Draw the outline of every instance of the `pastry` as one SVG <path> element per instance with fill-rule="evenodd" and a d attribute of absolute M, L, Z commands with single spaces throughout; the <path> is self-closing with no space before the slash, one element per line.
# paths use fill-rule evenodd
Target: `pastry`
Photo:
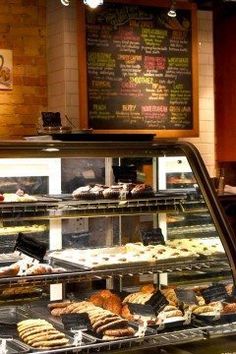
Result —
<path fill-rule="evenodd" d="M 117 319 L 111 320 L 107 323 L 98 327 L 97 326 L 96 333 L 104 333 L 104 331 L 105 331 L 112 328 L 122 328 L 123 326 L 128 324 L 128 321 L 119 317 L 115 318 Z"/>
<path fill-rule="evenodd" d="M 37 348 L 44 349 L 55 347 L 62 347 L 68 344 L 69 340 L 66 338 L 62 338 L 58 339 L 53 339 L 43 340 L 36 342 L 35 341 L 32 345 L 32 347 Z"/>
<path fill-rule="evenodd" d="M 124 298 L 123 302 L 122 302 L 123 304 L 127 303 L 131 303 L 144 304 L 152 297 L 152 294 L 147 293 L 137 292 L 138 293 L 134 293 L 130 294 Z"/>
<path fill-rule="evenodd" d="M 214 310 L 214 308 L 213 307 L 209 305 L 204 305 L 206 306 L 200 306 L 193 310 L 193 313 L 196 314 L 200 314 L 208 312 L 213 312 Z"/>
<path fill-rule="evenodd" d="M 227 303 L 229 304 L 225 304 L 223 308 L 223 312 L 226 313 L 232 313 L 230 312 L 236 313 L 236 303 Z"/>
<path fill-rule="evenodd" d="M 177 317 L 182 317 L 183 315 L 182 311 L 181 311 L 177 309 L 169 311 L 165 311 L 165 316 L 166 318 Z"/>
<path fill-rule="evenodd" d="M 47 321 L 43 319 L 30 319 L 21 321 L 17 325 L 17 329 L 20 339 L 25 343 L 35 348 L 40 348 L 40 349 L 44 348 L 59 347 L 66 345 L 69 341 L 65 336 L 63 332 L 58 331 L 54 326 Z"/>
<path fill-rule="evenodd" d="M 170 305 L 177 306 L 179 305 L 179 302 L 175 292 L 174 289 L 170 288 L 166 288 L 168 289 L 162 289 L 161 291 L 162 293 L 166 298 Z"/>
<path fill-rule="evenodd" d="M 15 263 L 9 266 L 1 267 L 0 268 L 0 277 L 13 277 L 17 275 L 20 270 L 20 268 L 19 264 Z"/>
<path fill-rule="evenodd" d="M 118 199 L 120 196 L 122 192 L 122 185 L 120 184 L 118 185 L 114 185 L 110 187 L 105 189 L 103 192 L 103 197 L 106 199 Z"/>
<path fill-rule="evenodd" d="M 49 325 L 35 326 L 31 327 L 33 328 L 29 328 L 26 330 L 19 330 L 20 337 L 24 340 L 28 339 L 33 338 L 36 336 L 38 336 L 38 333 L 45 333 L 45 334 L 49 332 L 54 332 L 55 330 L 53 326 L 48 324 Z"/>
<path fill-rule="evenodd" d="M 72 197 L 76 199 L 95 199 L 95 194 L 91 193 L 91 191 L 92 187 L 88 185 L 87 186 L 83 186 L 78 188 L 72 192 Z"/>
<path fill-rule="evenodd" d="M 92 302 L 95 306 L 102 307 L 103 307 L 104 298 L 99 294 L 94 294 L 93 295 L 92 294 L 88 300 L 88 301 Z"/>
<path fill-rule="evenodd" d="M 121 316 L 129 321 L 130 321 L 134 320 L 134 316 L 133 315 L 130 311 L 128 305 L 126 304 L 127 305 L 123 305 L 121 313 Z"/>
<path fill-rule="evenodd" d="M 54 302 L 50 303 L 47 305 L 50 311 L 51 310 L 55 308 L 63 308 L 72 303 L 71 302 L 70 300 L 63 300 L 65 301 L 58 302 Z"/>
<path fill-rule="evenodd" d="M 109 297 L 105 299 L 104 298 L 103 304 L 103 308 L 110 311 L 115 314 L 120 314 L 122 309 L 122 303 L 120 298 L 116 295 L 113 295 Z"/>
<path fill-rule="evenodd" d="M 111 295 L 112 297 L 112 292 L 110 290 L 106 289 L 99 291 L 99 295 L 103 298 L 105 299 L 110 297 Z"/>
<path fill-rule="evenodd" d="M 53 270 L 51 266 L 46 264 L 39 264 L 41 263 L 34 265 L 27 269 L 25 273 L 27 275 L 33 275 L 48 274 L 53 272 Z"/>
<path fill-rule="evenodd" d="M 145 284 L 147 285 L 143 285 L 140 289 L 141 292 L 148 293 L 154 293 L 156 290 L 153 284 Z"/>
<path fill-rule="evenodd" d="M 108 188 L 108 187 L 103 185 L 97 184 L 91 188 L 90 192 L 94 197 L 94 198 L 98 199 L 103 198 L 103 194 L 104 190 Z"/>
<path fill-rule="evenodd" d="M 133 336 L 135 334 L 135 330 L 131 327 L 130 326 L 126 328 L 116 329 L 110 329 L 105 331 L 104 334 L 106 336 L 122 337 L 125 336 Z"/>
<path fill-rule="evenodd" d="M 115 320 L 119 319 L 119 317 L 117 316 L 112 316 L 104 315 L 106 316 L 100 315 L 101 316 L 97 318 L 97 319 L 92 325 L 93 330 L 95 330 L 95 331 L 100 327 L 106 325 L 106 324 L 114 321 Z"/>
<path fill-rule="evenodd" d="M 25 335 L 25 337 L 21 336 L 22 339 L 24 339 L 24 342 L 30 345 L 35 341 L 42 340 L 40 339 L 45 339 L 52 336 L 59 336 L 59 338 L 65 337 L 66 336 L 59 332 L 57 330 L 52 328 L 53 329 L 43 330 L 41 331 L 33 334 Z"/>
<path fill-rule="evenodd" d="M 234 286 L 233 284 L 229 284 L 225 285 L 226 290 L 228 295 L 230 296 L 232 294 Z"/>
<path fill-rule="evenodd" d="M 137 184 L 131 191 L 131 195 L 133 198 L 148 197 L 154 197 L 154 193 L 152 187 L 148 185 L 144 184 Z"/>

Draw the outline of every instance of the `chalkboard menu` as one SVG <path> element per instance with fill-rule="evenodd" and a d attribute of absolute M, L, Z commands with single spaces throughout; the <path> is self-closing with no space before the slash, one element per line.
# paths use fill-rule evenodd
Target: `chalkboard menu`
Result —
<path fill-rule="evenodd" d="M 160 6 L 135 5 L 128 2 L 118 3 L 106 2 L 94 11 L 86 7 L 84 11 L 86 66 L 86 80 L 82 83 L 86 82 L 88 127 L 101 131 L 109 130 L 113 132 L 128 131 L 157 132 L 166 132 L 161 136 L 192 136 L 197 134 L 197 112 L 195 99 L 198 98 L 194 91 L 194 82 L 195 68 L 193 71 L 193 44 L 194 36 L 193 15 L 194 11 L 189 8 L 178 9 L 176 18 L 167 17 L 167 8 Z"/>

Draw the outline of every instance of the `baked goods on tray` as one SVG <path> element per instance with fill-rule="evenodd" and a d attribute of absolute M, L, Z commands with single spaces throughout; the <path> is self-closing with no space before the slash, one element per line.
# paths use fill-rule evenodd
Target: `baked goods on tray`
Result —
<path fill-rule="evenodd" d="M 72 192 L 72 197 L 76 199 L 99 199 L 103 198 L 108 199 L 117 199 L 140 198 L 147 198 L 154 197 L 154 192 L 151 186 L 144 184 L 122 183 L 119 183 L 109 186 L 97 184 L 93 185 L 88 185 L 79 187 Z"/>
<path fill-rule="evenodd" d="M 28 319 L 22 321 L 17 324 L 17 331 L 20 338 L 23 342 L 30 346 L 34 348 L 41 349 L 48 349 L 59 348 L 67 345 L 69 341 L 65 334 L 56 329 L 52 324 L 47 321 L 43 319 Z"/>
<path fill-rule="evenodd" d="M 0 278 L 7 277 L 21 276 L 30 275 L 35 275 L 48 274 L 61 272 L 66 270 L 63 268 L 52 267 L 52 266 L 45 263 L 39 263 L 35 264 L 29 263 L 27 264 L 25 260 L 23 259 L 19 261 L 11 264 L 12 265 L 0 267 Z"/>
<path fill-rule="evenodd" d="M 127 320 L 109 310 L 104 309 L 94 305 L 92 302 L 86 301 L 82 301 L 78 302 L 73 302 L 66 306 L 62 308 L 52 308 L 52 305 L 50 305 L 50 310 L 52 315 L 56 316 L 60 316 L 64 314 L 75 313 L 87 313 L 91 324 L 92 329 L 95 335 L 97 335 L 103 339 L 110 340 L 123 337 L 130 336 L 134 336 L 135 332 L 134 328 L 130 326 Z"/>
<path fill-rule="evenodd" d="M 151 245 L 145 246 L 140 242 L 137 243 L 128 243 L 124 246 L 107 248 L 86 249 L 79 249 L 71 248 L 51 252 L 49 255 L 51 258 L 89 269 L 96 269 L 116 266 L 131 265 L 143 263 L 154 263 L 158 261 L 166 260 L 176 258 L 197 257 L 196 252 L 186 249 L 179 250 L 176 246 L 162 245 Z"/>
<path fill-rule="evenodd" d="M 18 263 L 13 263 L 12 265 L 8 266 L 0 267 L 0 278 L 5 277 L 13 277 L 17 275 L 20 269 L 20 267 Z"/>
<path fill-rule="evenodd" d="M 33 202 L 37 201 L 37 198 L 34 196 L 30 195 L 26 193 L 22 195 L 19 195 L 15 193 L 5 193 L 3 194 L 4 200 L 4 202 Z"/>

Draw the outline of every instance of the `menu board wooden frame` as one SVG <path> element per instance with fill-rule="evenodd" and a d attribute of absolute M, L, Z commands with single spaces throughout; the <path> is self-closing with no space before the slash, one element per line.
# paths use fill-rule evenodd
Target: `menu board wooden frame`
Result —
<path fill-rule="evenodd" d="M 95 133 L 130 134 L 156 134 L 157 137 L 164 138 L 170 138 L 193 137 L 199 135 L 199 112 L 198 103 L 199 99 L 198 92 L 198 50 L 197 27 L 197 9 L 196 4 L 176 1 L 176 7 L 177 11 L 181 9 L 190 11 L 191 27 L 191 56 L 192 102 L 191 129 L 182 129 L 140 129 L 135 127 L 131 129 L 114 129 L 108 122 L 106 129 L 96 129 L 90 126 L 88 116 L 89 112 L 88 107 L 88 71 L 87 62 L 88 56 L 86 38 L 86 6 L 82 2 L 78 2 L 78 49 L 79 83 L 79 103 L 80 125 L 81 129 L 93 128 Z M 121 5 L 119 4 L 151 7 L 164 8 L 169 9 L 171 5 L 171 0 L 157 0 L 154 2 L 151 0 L 115 0 L 106 0 L 107 3 Z"/>

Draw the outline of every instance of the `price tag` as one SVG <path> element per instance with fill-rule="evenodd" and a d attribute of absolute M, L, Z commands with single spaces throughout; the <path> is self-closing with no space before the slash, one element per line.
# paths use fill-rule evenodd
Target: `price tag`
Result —
<path fill-rule="evenodd" d="M 145 317 L 155 317 L 155 313 L 151 305 L 147 305 L 131 303 L 128 303 L 128 306 L 132 314 L 137 315 L 139 315 Z"/>
<path fill-rule="evenodd" d="M 157 292 L 153 294 L 153 295 L 146 303 L 146 305 L 150 305 L 153 309 L 156 315 L 160 313 L 163 309 L 169 303 L 165 297 L 161 292 L 159 289 Z"/>
<path fill-rule="evenodd" d="M 183 324 L 185 325 L 189 325 L 191 323 L 192 317 L 192 312 L 189 310 L 187 310 L 184 315 L 184 318 L 185 320 Z"/>
<path fill-rule="evenodd" d="M 165 322 L 164 322 L 166 318 L 166 313 L 162 312 L 164 313 L 159 314 L 158 319 L 158 323 L 157 321 L 158 326 L 157 330 L 160 331 L 164 329 L 165 327 Z"/>
<path fill-rule="evenodd" d="M 152 230 L 148 231 L 142 231 L 141 233 L 142 241 L 145 246 L 150 245 L 156 245 L 160 244 L 164 245 L 165 243 L 161 228 L 153 228 Z"/>
<path fill-rule="evenodd" d="M 175 292 L 177 297 L 179 301 L 188 304 L 198 304 L 197 299 L 194 291 L 190 289 L 175 289 Z"/>
<path fill-rule="evenodd" d="M 27 235 L 22 234 L 24 233 L 19 233 L 16 242 L 14 249 L 14 250 L 18 250 L 20 252 L 40 261 L 42 261 L 46 253 L 47 248 L 46 244 L 39 241 L 34 238 Z"/>
<path fill-rule="evenodd" d="M 136 333 L 135 332 L 135 337 L 144 337 L 147 329 L 148 323 L 147 325 L 147 321 L 142 321 L 144 322 L 139 323 L 138 329 Z"/>
<path fill-rule="evenodd" d="M 82 330 L 77 330 L 71 329 L 71 331 L 74 335 L 74 339 L 73 344 L 74 346 L 78 346 L 81 345 L 83 336 L 82 335 Z"/>
<path fill-rule="evenodd" d="M 202 290 L 201 293 L 207 303 L 224 300 L 228 298 L 228 294 L 227 293 L 224 285 L 222 284 L 216 284 Z"/>
<path fill-rule="evenodd" d="M 87 313 L 82 313 L 80 314 L 76 313 L 73 313 L 69 314 L 64 314 L 61 316 L 65 331 L 66 330 L 71 331 L 74 333 L 80 330 L 86 330 L 90 328 L 90 323 L 89 318 Z"/>

